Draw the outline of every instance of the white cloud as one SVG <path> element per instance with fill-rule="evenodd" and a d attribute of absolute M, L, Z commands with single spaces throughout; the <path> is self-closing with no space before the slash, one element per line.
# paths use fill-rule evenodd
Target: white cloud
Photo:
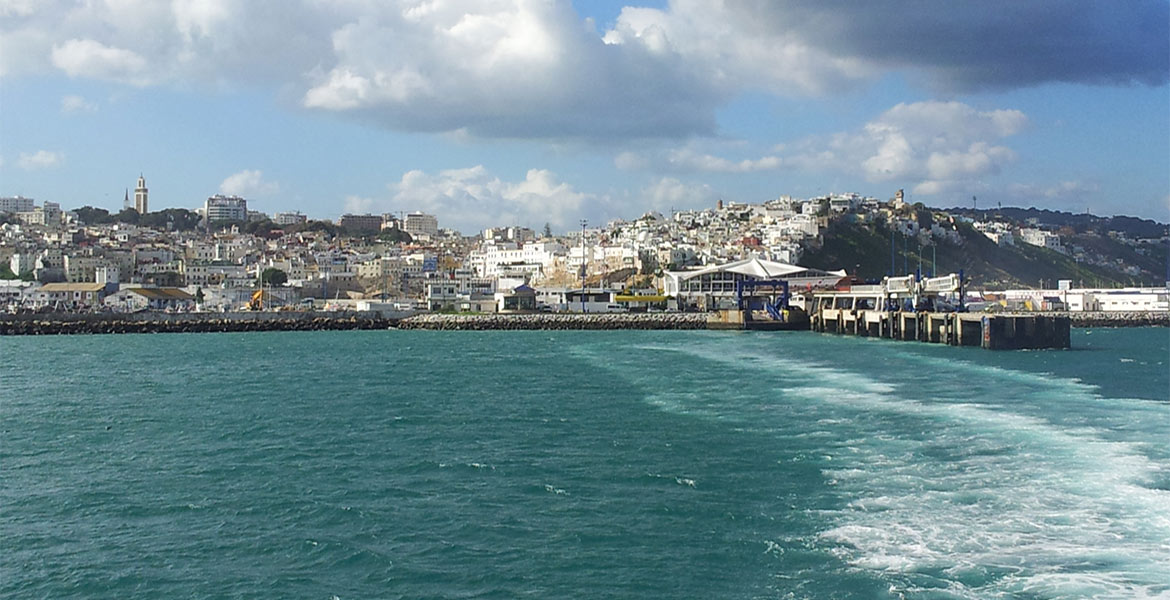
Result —
<path fill-rule="evenodd" d="M 711 2 L 707 0 L 671 0 L 664 9 L 625 7 L 606 32 L 579 16 L 569 0 L 336 0 L 114 0 L 83 2 L 68 0 L 0 0 L 0 74 L 61 70 L 67 75 L 139 85 L 271 85 L 313 109 L 345 113 L 398 130 L 462 132 L 475 137 L 613 139 L 678 138 L 715 133 L 717 109 L 747 90 L 780 95 L 824 94 L 877 80 L 892 71 L 906 71 L 942 88 L 1022 87 L 1050 81 L 1165 84 L 1167 77 L 1165 0 L 1133 0 L 1124 12 L 1089 0 L 1038 0 L 990 9 L 980 4 L 854 3 L 846 9 L 811 0 Z M 872 162 L 874 168 L 898 170 L 896 140 L 891 139 L 887 155 Z M 734 172 L 768 167 L 710 162 L 709 168 Z M 1015 127 L 1011 113 L 989 117 L 1002 133 Z"/>
<path fill-rule="evenodd" d="M 151 81 L 142 75 L 148 65 L 146 59 L 131 50 L 108 46 L 92 39 L 71 39 L 59 45 L 54 45 L 51 55 L 52 63 L 71 77 L 84 77 L 105 79 L 137 85 L 147 85 Z"/>
<path fill-rule="evenodd" d="M 370 213 L 377 203 L 376 199 L 351 195 L 346 197 L 343 204 L 345 214 L 366 214 Z"/>
<path fill-rule="evenodd" d="M 675 0 L 665 10 L 631 7 L 624 7 L 613 28 L 604 35 L 605 43 L 638 47 L 647 53 L 665 60 L 679 60 L 703 75 L 705 81 L 717 88 L 760 89 L 783 94 L 817 94 L 839 89 L 874 76 L 871 64 L 861 56 L 839 56 L 809 43 L 796 34 L 801 29 L 788 24 L 784 27 L 760 27 L 758 10 L 748 9 L 740 3 L 710 2 L 706 0 Z"/>
<path fill-rule="evenodd" d="M 870 182 L 897 182 L 910 188 L 917 194 L 930 195 L 978 187 L 980 179 L 999 173 L 1002 168 L 1016 159 L 1016 152 L 997 142 L 1023 130 L 1029 124 L 1026 115 L 1016 110 L 981 111 L 960 102 L 921 102 L 910 104 L 898 104 L 867 124 L 858 131 L 811 138 L 786 149 L 792 153 L 782 157 L 785 164 L 808 169 L 828 169 L 851 173 L 860 172 Z"/>
<path fill-rule="evenodd" d="M 49 168 L 57 166 L 63 163 L 65 158 L 63 153 L 55 152 L 44 150 L 40 150 L 34 153 L 20 153 L 17 165 L 24 170 L 31 170 Z"/>
<path fill-rule="evenodd" d="M 61 112 L 66 114 L 87 113 L 91 113 L 96 112 L 98 108 L 96 104 L 88 101 L 84 97 L 76 95 L 67 95 L 62 98 L 61 105 Z"/>
<path fill-rule="evenodd" d="M 15 17 L 26 17 L 34 13 L 36 0 L 0 0 L 0 17 L 4 17 L 8 18 Z"/>
<path fill-rule="evenodd" d="M 624 170 L 648 170 L 687 173 L 724 173 L 739 174 L 778 170 L 786 166 L 785 160 L 773 154 L 757 158 L 731 159 L 696 150 L 696 143 L 692 142 L 684 147 L 641 154 L 630 151 L 623 152 L 615 157 L 615 166 Z"/>
<path fill-rule="evenodd" d="M 639 203 L 652 209 L 665 213 L 671 209 L 693 208 L 707 206 L 713 206 L 719 197 L 718 193 L 707 184 L 690 184 L 682 182 L 674 178 L 665 177 L 657 180 L 640 191 Z"/>
<path fill-rule="evenodd" d="M 410 210 L 420 210 L 441 216 L 441 227 L 449 227 L 462 231 L 474 231 L 484 227 L 515 224 L 536 227 L 548 222 L 555 228 L 563 229 L 574 224 L 593 197 L 575 190 L 568 184 L 560 181 L 555 174 L 547 170 L 530 169 L 522 181 L 507 182 L 493 175 L 481 165 L 472 168 L 445 170 L 433 175 L 417 170 L 406 172 L 399 181 L 388 186 L 392 196 L 388 205 Z"/>
<path fill-rule="evenodd" d="M 269 196 L 279 192 L 279 186 L 277 182 L 266 181 L 263 177 L 262 171 L 256 170 L 243 170 L 224 179 L 219 188 L 222 194 L 239 196 L 247 198 Z"/>

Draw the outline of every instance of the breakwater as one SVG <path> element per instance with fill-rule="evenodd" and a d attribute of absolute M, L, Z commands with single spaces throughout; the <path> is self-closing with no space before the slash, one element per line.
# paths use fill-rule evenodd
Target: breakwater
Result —
<path fill-rule="evenodd" d="M 1083 328 L 1110 327 L 1148 327 L 1153 326 L 1166 327 L 1170 326 L 1170 312 L 1148 312 L 1128 311 L 1126 312 L 1073 312 L 1065 313 L 1070 319 L 1072 327 Z"/>
<path fill-rule="evenodd" d="M 470 330 L 688 330 L 708 328 L 708 313 L 510 314 L 428 314 L 414 315 L 348 311 L 344 312 L 253 312 L 172 314 L 152 312 L 121 314 L 68 314 L 64 313 L 0 315 L 0 335 L 47 335 L 70 334 L 212 332 L 347 330 L 364 329 Z M 1092 313 L 1058 313 L 1069 318 L 1072 327 L 1125 327 L 1170 326 L 1170 313 L 1125 312 L 1113 313 L 1096 312 Z"/>
<path fill-rule="evenodd" d="M 0 335 L 30 335 L 221 332 L 404 329 L 429 330 L 639 330 L 706 329 L 706 313 L 602 314 L 433 314 L 413 315 L 347 311 L 343 312 L 252 312 L 171 314 L 154 312 L 119 314 L 38 314 L 0 315 Z"/>
<path fill-rule="evenodd" d="M 68 314 L 64 313 L 7 315 L 0 316 L 0 335 L 51 335 L 74 334 L 151 333 L 241 332 L 246 331 L 294 331 L 384 329 L 394 326 L 397 320 L 375 312 L 264 312 L 190 313 L 174 314 L 151 312 L 122 314 Z"/>
<path fill-rule="evenodd" d="M 428 314 L 414 316 L 400 320 L 397 326 L 402 329 L 455 330 L 682 330 L 707 329 L 707 313 L 627 313 L 563 314 L 540 313 L 536 314 Z"/>

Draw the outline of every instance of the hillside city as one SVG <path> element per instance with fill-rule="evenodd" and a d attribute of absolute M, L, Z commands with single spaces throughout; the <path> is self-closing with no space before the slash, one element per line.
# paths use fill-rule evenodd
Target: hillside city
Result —
<path fill-rule="evenodd" d="M 657 213 L 556 234 L 546 224 L 542 230 L 504 224 L 469 235 L 441 227 L 440 216 L 419 212 L 343 215 L 334 222 L 313 220 L 298 212 L 261 213 L 249 209 L 245 197 L 213 195 L 198 210 L 173 209 L 151 212 L 145 178 L 140 176 L 121 213 L 86 207 L 64 211 L 59 203 L 15 196 L 0 198 L 0 307 L 9 311 L 50 310 L 85 311 L 291 309 L 419 309 L 437 311 L 493 312 L 505 308 L 505 297 L 520 289 L 534 296 L 540 311 L 702 308 L 702 303 L 686 301 L 677 286 L 682 272 L 755 261 L 765 269 L 813 263 L 800 274 L 833 282 L 849 276 L 861 279 L 912 273 L 934 274 L 938 257 L 972 256 L 991 248 L 1027 248 L 1029 260 L 1076 266 L 1072 275 L 1025 281 L 1017 277 L 998 280 L 967 264 L 977 298 L 1042 302 L 1051 295 L 1041 291 L 1012 292 L 1005 287 L 1035 288 L 1117 287 L 1128 280 L 1134 289 L 1162 283 L 1168 237 L 1165 226 L 1147 221 L 1139 232 L 1110 230 L 1095 236 L 1124 251 L 1126 259 L 1079 240 L 1071 229 L 1031 218 L 1021 222 L 990 211 L 937 210 L 906 202 L 900 189 L 889 200 L 849 193 L 804 199 L 782 196 L 757 204 L 722 202 L 708 209 Z M 829 249 L 852 243 L 862 230 L 880 251 L 861 250 L 856 264 L 814 264 L 854 259 Z M 1144 294 L 1146 305 L 1160 308 L 1166 301 L 1165 289 Z"/>

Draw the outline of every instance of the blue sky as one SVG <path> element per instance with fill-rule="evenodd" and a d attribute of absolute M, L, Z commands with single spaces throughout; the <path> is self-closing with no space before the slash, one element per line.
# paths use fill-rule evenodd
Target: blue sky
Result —
<path fill-rule="evenodd" d="M 209 194 L 242 194 L 257 211 L 299 210 L 315 218 L 335 218 L 345 212 L 427 211 L 464 233 L 496 224 L 571 229 L 583 218 L 595 223 L 657 211 L 712 206 L 717 199 L 759 203 L 778 196 L 855 192 L 887 199 L 899 188 L 928 205 L 1026 206 L 1170 220 L 1170 3 L 1160 0 L 1107 3 L 1074 0 L 846 3 L 831 6 L 810 0 L 744 0 L 638 3 L 535 0 L 440 1 L 108 0 L 80 4 L 63 0 L 0 0 L 0 194 L 117 210 L 140 172 L 148 179 L 152 209 L 199 206 Z"/>

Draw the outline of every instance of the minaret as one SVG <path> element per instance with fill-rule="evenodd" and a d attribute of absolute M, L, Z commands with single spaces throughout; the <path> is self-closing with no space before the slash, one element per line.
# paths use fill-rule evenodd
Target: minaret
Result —
<path fill-rule="evenodd" d="M 141 215 L 145 215 L 148 211 L 148 191 L 146 186 L 144 177 L 140 174 L 135 192 L 135 200 L 134 209 Z"/>

